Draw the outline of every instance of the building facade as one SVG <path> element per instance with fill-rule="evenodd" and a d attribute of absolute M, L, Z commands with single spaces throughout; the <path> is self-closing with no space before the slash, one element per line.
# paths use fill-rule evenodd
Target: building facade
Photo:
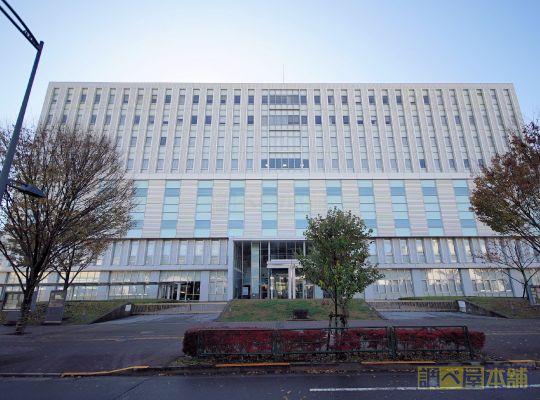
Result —
<path fill-rule="evenodd" d="M 508 150 L 508 129 L 516 129 L 523 123 L 513 84 L 208 84 L 186 83 L 51 83 L 48 87 L 40 122 L 47 125 L 66 124 L 80 129 L 98 131 L 113 138 L 136 185 L 136 225 L 123 240 L 117 242 L 79 277 L 69 296 L 74 299 L 146 298 L 174 298 L 197 301 L 217 301 L 235 298 L 298 298 L 323 297 L 322 291 L 304 278 L 293 257 L 294 252 L 307 246 L 303 236 L 307 216 L 324 215 L 330 206 L 354 212 L 374 231 L 370 258 L 386 276 L 357 296 L 369 299 L 450 295 L 521 296 L 522 286 L 501 273 L 487 269 L 474 255 L 482 251 L 493 232 L 473 217 L 468 197 L 472 184 L 471 175 L 496 154 Z M 45 300 L 59 278 L 53 274 L 40 290 L 40 298 Z M 3 262 L 0 271 L 0 283 L 15 283 L 14 276 Z"/>

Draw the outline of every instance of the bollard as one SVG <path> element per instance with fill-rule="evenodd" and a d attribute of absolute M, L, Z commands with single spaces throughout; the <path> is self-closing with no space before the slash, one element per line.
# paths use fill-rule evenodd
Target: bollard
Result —
<path fill-rule="evenodd" d="M 232 307 L 230 307 L 228 311 L 228 317 L 231 318 L 232 318 Z"/>
<path fill-rule="evenodd" d="M 374 308 L 370 307 L 369 312 L 369 317 L 373 317 L 373 309 Z"/>
<path fill-rule="evenodd" d="M 84 309 L 81 315 L 81 320 L 84 321 L 85 321 L 86 317 L 86 313 Z"/>
<path fill-rule="evenodd" d="M 514 306 L 515 305 L 511 304 L 511 315 L 514 316 L 516 315 Z"/>

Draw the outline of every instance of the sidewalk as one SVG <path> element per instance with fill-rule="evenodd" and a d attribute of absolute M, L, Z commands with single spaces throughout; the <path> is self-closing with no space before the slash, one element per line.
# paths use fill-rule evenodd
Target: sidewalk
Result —
<path fill-rule="evenodd" d="M 273 322 L 224 323 L 196 321 L 185 315 L 157 315 L 153 316 L 136 316 L 121 320 L 101 324 L 77 326 L 28 326 L 26 335 L 22 337 L 12 335 L 14 327 L 0 326 L 0 373 L 50 373 L 107 371 L 135 366 L 165 366 L 180 356 L 184 332 L 189 328 L 209 326 L 288 328 L 326 327 L 328 322 L 308 322 L 284 321 Z M 531 360 L 540 361 L 540 320 L 519 320 L 488 318 L 454 318 L 442 317 L 438 319 L 410 319 L 379 321 L 351 321 L 351 326 L 363 326 L 468 325 L 470 330 L 482 330 L 487 338 L 484 353 L 506 360 Z"/>

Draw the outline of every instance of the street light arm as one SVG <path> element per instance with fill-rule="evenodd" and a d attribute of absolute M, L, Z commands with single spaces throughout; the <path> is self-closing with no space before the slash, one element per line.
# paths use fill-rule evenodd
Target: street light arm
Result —
<path fill-rule="evenodd" d="M 24 31 L 15 20 L 0 6 L 0 9 L 4 14 L 12 23 L 39 52 L 40 46 L 37 40 L 23 21 L 13 9 L 7 2 L 6 0 L 2 0 L 2 1 L 16 18 L 24 28 Z"/>

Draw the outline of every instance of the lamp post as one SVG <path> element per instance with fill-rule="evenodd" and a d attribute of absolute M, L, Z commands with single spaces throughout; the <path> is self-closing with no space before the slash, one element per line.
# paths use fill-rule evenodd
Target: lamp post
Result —
<path fill-rule="evenodd" d="M 38 42 L 29 29 L 22 20 L 8 3 L 6 0 L 1 0 L 7 7 L 18 21 L 20 25 L 0 6 L 0 9 L 4 14 L 32 45 L 37 51 L 31 74 L 17 120 L 10 142 L 0 176 L 0 203 L 5 195 L 4 194 L 9 183 L 9 174 L 12 162 L 19 137 L 29 97 L 43 47 L 44 43 L 43 41 Z M 22 183 L 28 187 L 33 186 Z M 20 187 L 14 187 L 18 189 Z"/>

